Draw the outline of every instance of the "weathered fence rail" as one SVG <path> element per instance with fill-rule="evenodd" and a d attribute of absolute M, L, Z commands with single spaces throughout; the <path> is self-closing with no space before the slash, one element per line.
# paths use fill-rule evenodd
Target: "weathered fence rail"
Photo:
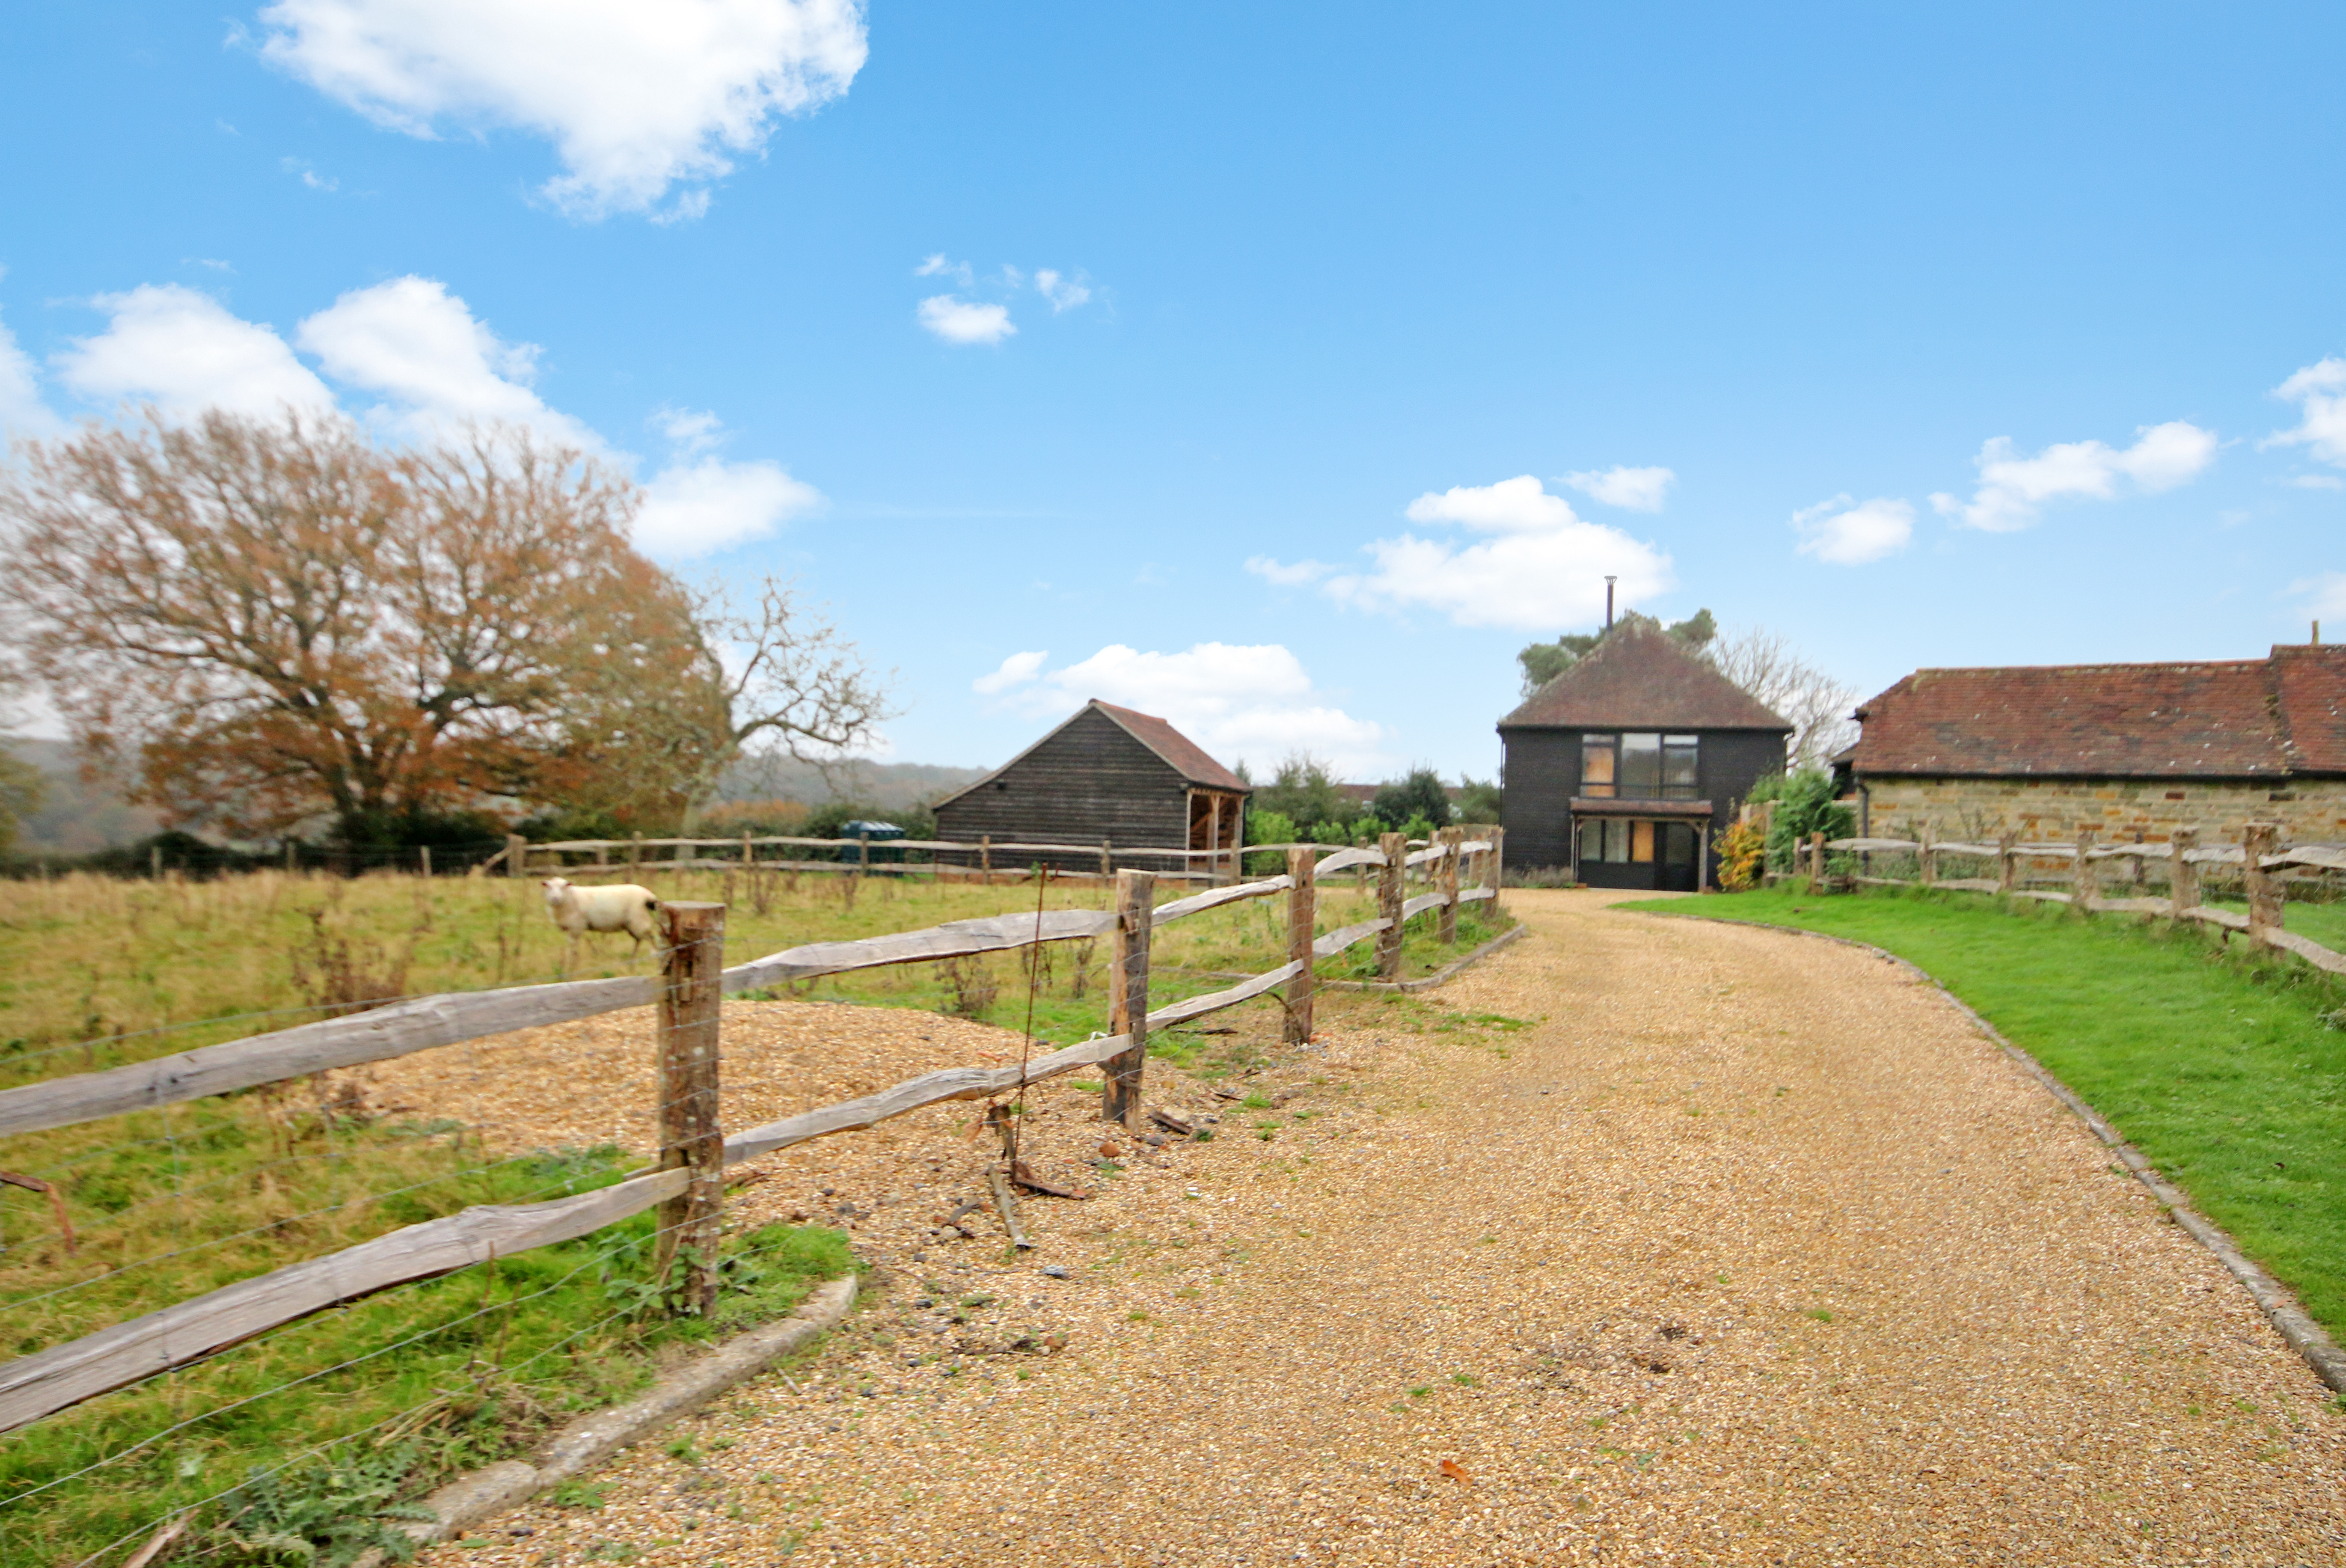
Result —
<path fill-rule="evenodd" d="M 2282 879 L 2273 874 L 2297 869 L 2346 872 L 2346 844 L 2280 845 L 2277 824 L 2249 823 L 2239 844 L 2200 846 L 2195 830 L 2178 829 L 2168 842 L 2096 844 L 2096 828 L 2082 825 L 2071 841 L 2023 840 L 2010 834 L 1993 844 L 1923 837 L 1913 840 L 1860 837 L 1828 840 L 1819 832 L 1799 848 L 1795 871 L 1818 893 L 1831 892 L 1836 884 L 1925 887 L 1942 891 L 1981 892 L 2072 906 L 2084 912 L 2117 913 L 2188 921 L 2245 934 L 2254 944 L 2287 952 L 2328 972 L 2346 974 L 2346 955 L 2284 928 L 2286 900 Z M 2166 862 L 2168 895 L 2103 896 L 2101 869 L 2124 859 L 2136 861 L 2137 881 L 2144 862 Z M 2239 867 L 2247 911 L 2213 908 L 2202 901 L 2201 867 Z M 1912 857 L 1912 877 L 1831 873 L 1827 853 L 1863 857 Z M 1946 858 L 1995 860 L 2000 873 L 1994 878 L 1941 878 L 1939 863 Z M 2022 866 L 2064 865 L 2069 884 L 2066 891 L 2019 886 Z"/>
<path fill-rule="evenodd" d="M 1103 1091 L 1103 1115 L 1126 1122 L 1138 1117 L 1138 1057 L 1148 1034 L 1285 988 L 1288 1037 L 1310 1037 L 1313 963 L 1372 937 L 1389 938 L 1413 915 L 1499 896 L 1499 841 L 1447 830 L 1443 842 L 1412 856 L 1394 834 L 1375 849 L 1343 850 L 1315 867 L 1311 846 L 1290 850 L 1288 875 L 1209 891 L 1150 909 L 1148 872 L 1124 872 L 1116 909 L 998 916 L 853 942 L 808 944 L 721 971 L 722 905 L 668 904 L 662 977 L 588 982 L 431 998 L 163 1059 L 0 1092 L 0 1133 L 53 1127 L 532 1026 L 659 1002 L 660 1168 L 578 1196 L 518 1206 L 479 1206 L 244 1280 L 0 1366 L 0 1431 L 10 1431 L 107 1391 L 199 1360 L 276 1327 L 372 1292 L 585 1235 L 660 1205 L 663 1238 L 715 1234 L 724 1167 L 819 1137 L 857 1130 L 941 1101 L 985 1097 L 1086 1066 L 1116 1063 Z M 1125 963 L 1113 993 L 1144 1000 L 1117 1008 L 1123 1030 L 1013 1066 L 954 1068 L 921 1075 L 876 1093 L 718 1137 L 714 1115 L 719 1054 L 712 977 L 729 992 L 859 969 L 1088 938 L 1116 932 Z M 1238 900 L 1288 893 L 1290 962 L 1221 991 L 1148 1008 L 1148 933 L 1157 927 Z M 1376 864 L 1384 914 L 1314 938 L 1312 891 L 1322 871 Z M 1425 867 L 1437 890 L 1401 902 L 1397 895 L 1411 865 Z M 1380 942 L 1380 970 L 1398 974 L 1400 947 Z M 1486 882 L 1461 889 L 1459 871 L 1472 858 Z M 684 1290 L 688 1309 L 707 1309 L 706 1282 Z"/>

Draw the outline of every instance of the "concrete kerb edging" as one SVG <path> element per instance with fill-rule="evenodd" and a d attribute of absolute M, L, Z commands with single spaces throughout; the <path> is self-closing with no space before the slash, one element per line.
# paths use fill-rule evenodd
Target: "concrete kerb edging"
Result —
<path fill-rule="evenodd" d="M 534 1461 L 503 1461 L 463 1475 L 420 1500 L 434 1517 L 397 1527 L 423 1546 L 442 1542 L 589 1470 L 616 1452 L 650 1435 L 754 1375 L 842 1320 L 857 1294 L 857 1278 L 852 1274 L 817 1288 L 790 1317 L 737 1336 L 672 1371 L 648 1393 L 626 1404 L 583 1415 L 538 1445 Z M 387 1559 L 378 1548 L 357 1558 L 352 1568 L 379 1568 Z"/>
<path fill-rule="evenodd" d="M 2346 1396 L 2346 1352 L 2299 1306 L 2287 1289 L 2246 1257 L 2225 1231 L 2192 1209 L 2186 1196 L 2163 1179 L 2155 1166 L 2078 1095 L 2023 1049 L 2014 1044 L 1940 981 L 1908 960 L 1872 944 L 1824 932 L 1716 916 L 1670 913 L 1658 918 L 1686 919 L 1822 940 L 1864 952 L 1898 966 L 1938 990 L 1944 999 L 2086 1125 L 2151 1194 L 2170 1217 L 2205 1247 L 2235 1277 L 2288 1343 L 2331 1390 Z"/>

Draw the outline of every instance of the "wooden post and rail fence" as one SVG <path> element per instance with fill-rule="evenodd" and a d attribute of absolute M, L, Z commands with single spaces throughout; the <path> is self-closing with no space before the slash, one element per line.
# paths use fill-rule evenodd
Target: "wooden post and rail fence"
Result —
<path fill-rule="evenodd" d="M 497 871 L 505 875 L 640 873 L 643 870 L 907 875 L 1022 880 L 1033 864 L 1017 857 L 1081 858 L 1096 861 L 1096 871 L 1053 870 L 1055 881 L 1112 881 L 1121 862 L 1148 862 L 1161 881 L 1180 881 L 1219 886 L 1243 881 L 1245 857 L 1282 854 L 1299 847 L 1322 852 L 1340 846 L 1276 843 L 1200 850 L 1117 845 L 1106 838 L 1095 844 L 997 841 L 986 834 L 974 842 L 740 835 L 733 838 L 588 840 L 535 842 L 509 834 L 505 847 L 474 868 L 474 875 Z M 1494 846 L 1485 855 L 1501 854 L 1503 830 L 1494 825 L 1466 825 L 1440 830 L 1426 847 L 1437 847 L 1444 832 Z M 763 852 L 788 849 L 828 850 L 829 858 L 782 858 Z M 933 857 L 927 860 L 872 860 L 874 848 L 892 856 L 914 851 Z M 665 858 L 648 858 L 647 851 L 666 851 Z"/>
<path fill-rule="evenodd" d="M 2201 847 L 2196 829 L 2177 829 L 2167 842 L 2097 843 L 2097 826 L 2081 823 L 2069 841 L 2025 841 L 2010 831 L 1991 843 L 1936 840 L 1927 830 L 1914 840 L 1863 837 L 1827 840 L 1821 832 L 1811 833 L 1791 873 L 1771 873 L 1771 881 L 1796 876 L 1820 895 L 1851 887 L 1918 885 L 1940 891 L 1977 892 L 2068 905 L 2082 913 L 2105 912 L 2195 921 L 2242 935 L 2257 946 L 2289 952 L 2327 972 L 2346 974 L 2346 955 L 2285 929 L 2286 872 L 2346 873 L 2346 845 L 2320 843 L 2282 846 L 2276 823 L 2246 823 L 2239 844 Z M 2131 861 L 2130 883 L 2144 883 L 2146 865 L 2163 862 L 2168 871 L 2168 896 L 2103 897 L 2103 873 L 2112 861 Z M 2246 912 L 2212 907 L 2203 902 L 2203 871 L 2208 866 L 2239 867 Z M 2024 866 L 2062 864 L 2066 891 L 2022 886 Z M 1995 862 L 1995 877 L 1942 878 L 1941 862 L 1952 857 Z M 1912 879 L 1870 874 L 1874 859 L 1912 855 L 1916 875 Z M 1855 856 L 1862 870 L 1854 873 L 1834 873 L 1829 855 Z"/>
<path fill-rule="evenodd" d="M 676 1310 L 705 1315 L 714 1305 L 724 1168 L 815 1138 L 863 1128 L 934 1103 L 990 1097 L 1084 1067 L 1103 1066 L 1102 1117 L 1129 1125 L 1139 1122 L 1148 1034 L 1283 989 L 1285 1039 L 1304 1042 L 1312 1034 L 1313 963 L 1374 937 L 1381 974 L 1398 978 L 1403 922 L 1435 909 L 1449 937 L 1459 904 L 1499 897 L 1502 843 L 1454 831 L 1413 852 L 1393 833 L 1374 848 L 1289 847 L 1285 875 L 1208 890 L 1152 908 L 1156 877 L 1146 871 L 1118 871 L 1111 908 L 1005 914 L 857 941 L 811 943 L 727 967 L 723 904 L 666 902 L 661 973 L 435 995 L 135 1064 L 0 1090 L 0 1136 L 67 1126 L 631 1007 L 657 1006 L 658 1159 L 608 1188 L 541 1203 L 478 1206 L 222 1288 L 0 1365 L 0 1431 L 13 1430 L 110 1390 L 195 1362 L 278 1326 L 379 1290 L 584 1236 L 651 1207 L 659 1209 L 658 1266 Z M 722 995 L 851 972 L 1096 938 L 1112 934 L 1111 1033 L 1007 1066 L 944 1068 L 868 1095 L 727 1135 L 719 1122 Z M 1148 1001 L 1153 930 L 1229 902 L 1288 893 L 1287 962 L 1223 990 L 1150 1008 Z M 1379 915 L 1315 937 L 1317 883 L 1341 870 L 1378 868 Z M 1413 871 L 1433 890 L 1403 899 Z M 1471 860 L 1481 882 L 1461 888 L 1461 868 Z"/>

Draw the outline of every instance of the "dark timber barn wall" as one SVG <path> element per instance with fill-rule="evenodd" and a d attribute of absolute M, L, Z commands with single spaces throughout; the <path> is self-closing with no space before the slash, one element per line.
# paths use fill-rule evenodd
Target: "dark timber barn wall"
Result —
<path fill-rule="evenodd" d="M 1105 838 L 1119 848 L 1190 848 L 1190 795 L 1197 790 L 1231 791 L 1224 838 L 1236 843 L 1237 814 L 1248 787 L 1160 719 L 1094 702 L 1004 768 L 935 806 L 939 836 L 948 840 L 1095 844 Z M 1017 854 L 994 859 L 996 867 L 1046 861 L 1062 870 L 1096 871 L 1097 857 Z M 1125 862 L 1168 872 L 1185 869 L 1183 861 Z M 1155 738 L 1155 747 L 1136 736 L 1135 728 Z M 1159 748 L 1171 751 L 1182 765 L 1168 761 Z"/>

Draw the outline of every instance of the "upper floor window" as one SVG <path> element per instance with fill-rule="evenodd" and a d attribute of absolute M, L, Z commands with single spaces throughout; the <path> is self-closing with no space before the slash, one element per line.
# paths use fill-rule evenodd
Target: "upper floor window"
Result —
<path fill-rule="evenodd" d="M 1580 793 L 1585 797 L 1613 797 L 1616 791 L 1617 738 L 1609 734 L 1586 734 L 1583 738 L 1583 755 Z"/>
<path fill-rule="evenodd" d="M 1691 735 L 1667 735 L 1658 732 L 1626 732 L 1618 734 L 1584 734 L 1580 794 L 1591 798 L 1664 799 L 1697 799 L 1698 792 L 1698 738 Z"/>

